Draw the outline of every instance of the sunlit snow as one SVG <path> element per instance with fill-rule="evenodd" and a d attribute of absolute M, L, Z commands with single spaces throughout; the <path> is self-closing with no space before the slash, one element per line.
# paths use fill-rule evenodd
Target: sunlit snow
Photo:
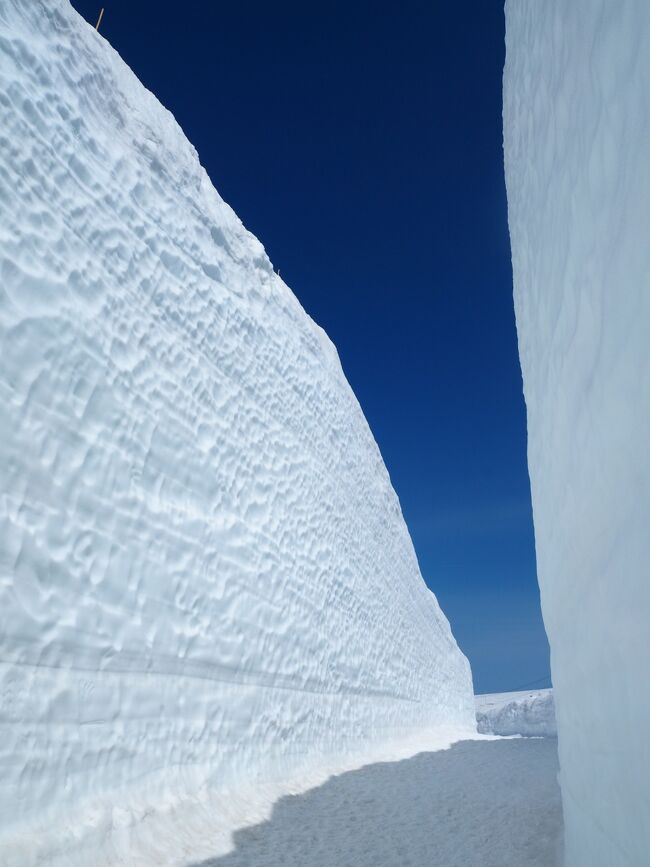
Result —
<path fill-rule="evenodd" d="M 98 34 L 63 1 L 2 0 L 0 4 L 0 325 L 2 413 L 0 417 L 1 567 L 0 851 L 10 866 L 33 865 L 39 855 L 65 864 L 138 863 L 138 850 L 171 865 L 212 847 L 196 823 L 216 834 L 280 793 L 324 779 L 328 772 L 449 742 L 475 729 L 470 670 L 432 593 L 423 582 L 397 497 L 364 416 L 342 372 L 336 350 L 279 278 L 261 246 L 218 195 L 178 125 Z"/>

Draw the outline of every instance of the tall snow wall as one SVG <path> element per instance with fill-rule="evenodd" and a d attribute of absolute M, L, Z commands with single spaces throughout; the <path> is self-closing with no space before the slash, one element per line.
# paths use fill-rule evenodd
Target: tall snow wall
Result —
<path fill-rule="evenodd" d="M 551 645 L 565 819 L 567 867 L 643 867 L 650 862 L 650 693 L 647 687 L 650 644 L 650 4 L 645 0 L 543 0 L 515 0 L 506 4 L 506 62 L 504 78 L 504 144 L 518 339 L 528 416 L 528 458 L 532 490 L 538 569 L 544 618 Z"/>
<path fill-rule="evenodd" d="M 234 792 L 246 784 L 309 774 L 309 769 L 440 727 L 474 728 L 471 674 L 433 594 L 426 587 L 384 463 L 330 341 L 275 273 L 262 247 L 220 198 L 174 119 L 138 81 L 111 47 L 62 0 L 1 0 L 0 5 L 0 475 L 1 558 L 0 563 L 0 852 L 12 867 L 81 848 L 86 824 L 96 832 L 82 863 L 96 863 L 98 834 L 124 834 L 139 809 L 143 816 L 207 785 Z M 139 863 L 126 846 L 124 863 Z"/>

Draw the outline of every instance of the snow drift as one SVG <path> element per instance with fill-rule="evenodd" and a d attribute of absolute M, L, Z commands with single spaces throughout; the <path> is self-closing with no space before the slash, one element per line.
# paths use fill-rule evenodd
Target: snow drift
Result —
<path fill-rule="evenodd" d="M 0 851 L 12 866 L 81 847 L 85 831 L 95 835 L 82 863 L 97 862 L 105 836 L 123 839 L 133 821 L 209 785 L 232 792 L 358 757 L 369 747 L 447 727 L 473 728 L 471 674 L 438 604 L 421 579 L 413 547 L 381 456 L 330 342 L 275 273 L 263 249 L 219 197 L 180 128 L 113 51 L 63 0 L 3 0 L 0 4 L 0 390 L 1 572 Z"/>
<path fill-rule="evenodd" d="M 506 4 L 507 50 L 504 84 L 505 160 L 519 346 L 528 416 L 528 449 L 542 608 L 551 646 L 566 834 L 567 867 L 647 866 L 650 850 L 649 754 L 650 696 L 646 687 L 650 644 L 650 449 L 650 160 L 648 156 L 650 112 L 650 4 L 645 0 L 627 0 L 614 4 L 599 0 L 520 0 Z"/>
<path fill-rule="evenodd" d="M 482 694 L 475 697 L 477 723 L 478 733 L 504 736 L 511 736 L 515 735 L 553 737 L 557 736 L 553 694 L 552 688 L 534 691 L 521 691 L 497 694 Z"/>

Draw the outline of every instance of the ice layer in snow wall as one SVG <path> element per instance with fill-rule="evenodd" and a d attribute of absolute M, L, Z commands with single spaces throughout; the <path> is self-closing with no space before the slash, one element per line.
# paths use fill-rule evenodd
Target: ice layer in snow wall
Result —
<path fill-rule="evenodd" d="M 0 0 L 0 522 L 0 688 L 0 835 L 54 807 L 65 813 L 96 794 L 142 785 L 153 774 L 232 785 L 265 774 L 282 774 L 375 741 L 441 725 L 472 726 L 471 674 L 435 598 L 423 583 L 409 535 L 382 459 L 330 341 L 275 273 L 262 247 L 218 195 L 175 120 L 136 79 L 112 48 L 62 0 Z"/>
<path fill-rule="evenodd" d="M 650 644 L 650 5 L 647 0 L 519 0 L 506 3 L 506 63 L 504 79 L 504 142 L 518 337 L 528 417 L 528 454 L 543 613 L 551 647 L 566 832 L 566 867 L 645 867 L 650 856 L 650 692 L 647 687 Z"/>

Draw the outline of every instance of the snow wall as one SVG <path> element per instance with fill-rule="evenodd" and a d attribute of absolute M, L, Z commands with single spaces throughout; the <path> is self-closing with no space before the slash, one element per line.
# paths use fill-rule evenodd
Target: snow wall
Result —
<path fill-rule="evenodd" d="M 520 735 L 530 737 L 557 737 L 557 732 L 552 688 L 534 691 L 521 691 L 498 694 L 484 694 L 475 696 L 477 728 L 479 733 L 506 736 Z"/>
<path fill-rule="evenodd" d="M 518 338 L 528 416 L 528 455 L 543 613 L 551 647 L 566 830 L 567 867 L 643 867 L 650 856 L 650 692 L 647 687 L 650 632 L 650 4 L 645 0 L 518 0 L 506 4 L 506 62 L 504 78 L 504 143 Z"/>
<path fill-rule="evenodd" d="M 174 119 L 138 81 L 111 47 L 62 0 L 0 0 L 0 383 L 3 411 L 0 417 L 0 686 L 0 864 L 33 864 L 39 854 L 79 847 L 87 824 L 96 833 L 82 863 L 96 863 L 104 835 L 124 834 L 134 819 L 210 784 L 231 791 L 247 782 L 305 777 L 309 769 L 438 727 L 475 730 L 470 670 L 433 595 L 422 581 L 412 544 L 382 459 L 330 341 L 275 273 L 262 247 L 220 198 Z M 126 843 L 126 864 L 139 863 Z"/>

